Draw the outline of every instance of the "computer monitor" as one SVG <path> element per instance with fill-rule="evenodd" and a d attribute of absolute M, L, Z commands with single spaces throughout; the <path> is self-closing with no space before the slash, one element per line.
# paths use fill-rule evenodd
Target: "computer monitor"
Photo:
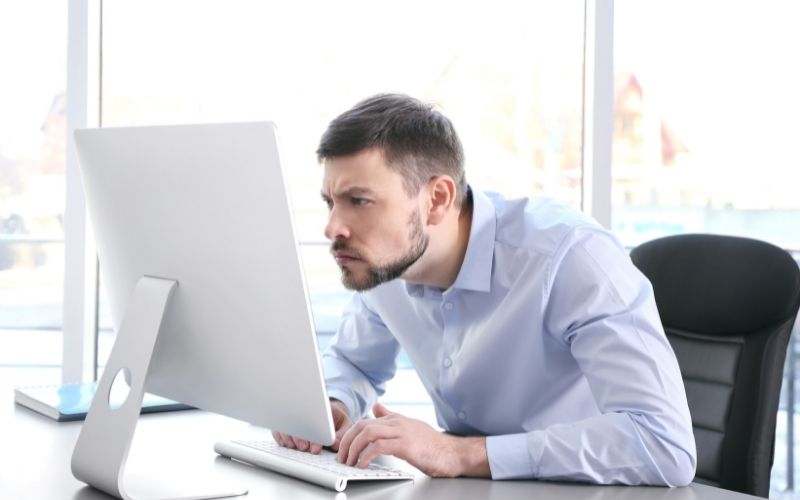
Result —
<path fill-rule="evenodd" d="M 269 122 L 90 129 L 76 131 L 75 138 L 90 218 L 95 233 L 101 273 L 117 337 L 73 456 L 73 472 L 76 477 L 123 499 L 137 486 L 123 483 L 124 464 L 144 391 L 326 445 L 334 442 L 334 433 L 286 182 L 282 170 L 275 125 Z M 108 408 L 107 390 L 122 373 L 130 378 L 131 394 L 121 409 Z"/>

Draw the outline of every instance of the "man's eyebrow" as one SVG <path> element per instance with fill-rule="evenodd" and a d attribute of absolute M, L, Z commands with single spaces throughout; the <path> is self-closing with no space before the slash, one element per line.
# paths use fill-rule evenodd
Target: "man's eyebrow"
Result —
<path fill-rule="evenodd" d="M 366 187 L 353 186 L 345 189 L 339 192 L 333 193 L 334 196 L 341 197 L 351 197 L 370 196 L 374 196 L 375 192 L 371 189 Z M 321 191 L 321 195 L 324 200 L 329 200 L 329 195 L 325 191 Z"/>

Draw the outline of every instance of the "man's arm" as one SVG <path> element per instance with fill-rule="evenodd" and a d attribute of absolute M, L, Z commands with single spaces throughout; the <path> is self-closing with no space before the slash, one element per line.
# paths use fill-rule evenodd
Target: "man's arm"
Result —
<path fill-rule="evenodd" d="M 355 294 L 345 309 L 336 334 L 322 356 L 322 361 L 336 434 L 332 450 L 337 451 L 344 433 L 352 426 L 353 422 L 363 417 L 369 408 L 384 391 L 384 383 L 394 375 L 396 358 L 399 351 L 399 345 L 377 315 L 364 304 L 360 296 Z M 280 445 L 317 454 L 321 451 L 322 445 L 278 432 L 273 432 L 274 439 Z"/>
<path fill-rule="evenodd" d="M 491 477 L 484 437 L 459 437 L 440 432 L 423 422 L 388 410 L 378 403 L 372 408 L 376 418 L 358 421 L 345 433 L 339 446 L 338 460 L 349 465 L 364 468 L 379 455 L 391 455 L 406 461 L 428 475 L 434 477 Z"/>
<path fill-rule="evenodd" d="M 650 284 L 633 266 L 624 251 L 611 236 L 596 230 L 578 230 L 567 241 L 552 271 L 551 291 L 545 316 L 546 334 L 568 347 L 586 379 L 601 415 L 583 420 L 525 433 L 487 438 L 487 450 L 493 478 L 518 478 L 529 477 L 589 481 L 598 483 L 646 484 L 675 486 L 688 484 L 695 475 L 696 450 L 684 388 L 675 356 L 663 332 Z"/>
<path fill-rule="evenodd" d="M 359 294 L 354 294 L 344 311 L 336 334 L 332 340 L 330 346 L 323 352 L 321 360 L 329 397 L 341 401 L 347 408 L 352 421 L 356 421 L 365 416 L 377 399 L 385 390 L 385 383 L 395 375 L 396 359 L 400 349 L 399 344 L 380 319 L 364 302 Z"/>
<path fill-rule="evenodd" d="M 424 472 L 435 477 L 454 477 L 459 476 L 490 477 L 485 437 L 464 438 L 443 433 L 420 421 L 391 412 L 378 403 L 372 406 L 384 389 L 384 382 L 393 376 L 399 345 L 380 319 L 364 302 L 359 295 L 355 295 L 346 309 L 336 337 L 322 358 L 329 396 L 338 400 L 346 407 L 355 424 L 348 425 L 341 437 L 337 429 L 337 447 L 340 461 L 365 468 L 378 455 L 392 455 L 405 460 Z M 364 419 L 371 406 L 376 418 Z"/>

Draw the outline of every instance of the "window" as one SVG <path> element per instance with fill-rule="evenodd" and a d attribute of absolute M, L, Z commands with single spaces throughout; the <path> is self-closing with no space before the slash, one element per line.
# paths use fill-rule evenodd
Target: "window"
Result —
<path fill-rule="evenodd" d="M 708 232 L 756 237 L 790 249 L 800 249 L 800 196 L 796 195 L 800 179 L 800 152 L 795 146 L 798 127 L 793 122 L 800 113 L 800 73 L 793 62 L 800 39 L 794 20 L 800 18 L 800 6 L 795 2 L 726 3 L 681 1 L 655 4 L 621 0 L 615 3 L 615 116 L 613 146 L 613 228 L 628 246 L 671 233 Z"/>
<path fill-rule="evenodd" d="M 4 68 L 0 100 L 0 245 L 0 372 L 16 385 L 59 381 L 61 376 L 61 340 L 64 244 L 63 220 L 65 184 L 65 111 L 67 2 L 52 0 L 44 2 L 16 2 L 0 4 L 0 55 Z"/>
<path fill-rule="evenodd" d="M 157 2 L 150 0 L 133 3 L 106 2 L 103 12 L 103 126 L 271 119 L 278 124 L 311 293 L 317 327 L 324 346 L 336 326 L 338 316 L 349 295 L 341 286 L 338 271 L 328 252 L 322 232 L 328 211 L 319 198 L 322 171 L 313 156 L 318 140 L 329 121 L 364 97 L 380 92 L 399 91 L 436 103 L 455 123 L 466 149 L 468 180 L 476 186 L 515 195 L 546 194 L 578 206 L 580 202 L 584 3 L 578 0 L 525 6 L 506 0 L 487 6 L 452 1 L 387 4 L 363 1 L 332 2 L 304 1 L 280 4 L 238 1 L 219 4 L 200 2 Z M 104 344 L 108 346 L 114 337 L 106 330 Z M 143 38 L 141 27 L 147 25 L 147 36 Z M 409 364 L 401 357 L 401 368 Z"/>
<path fill-rule="evenodd" d="M 793 121 L 800 115 L 800 73 L 793 62 L 800 39 L 795 23 L 800 16 L 800 3 L 789 1 L 743 2 L 638 2 L 634 0 L 617 0 L 615 7 L 615 85 L 612 187 L 613 229 L 628 247 L 669 234 L 704 232 L 738 235 L 765 240 L 793 251 L 800 260 L 800 151 L 795 147 L 798 128 Z M 788 403 L 790 391 L 794 391 L 794 366 L 789 367 L 779 414 L 771 487 L 775 493 L 786 487 L 793 490 L 793 403 Z M 798 330 L 796 326 L 788 361 L 795 363 Z"/>

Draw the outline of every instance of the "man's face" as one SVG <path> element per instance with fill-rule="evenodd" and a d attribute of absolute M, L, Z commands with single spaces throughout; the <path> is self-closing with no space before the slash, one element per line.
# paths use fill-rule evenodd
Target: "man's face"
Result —
<path fill-rule="evenodd" d="M 418 197 L 409 197 L 404 189 L 401 175 L 389 169 L 381 151 L 374 148 L 353 155 L 325 160 L 322 197 L 329 207 L 329 220 L 325 230 L 325 236 L 332 241 L 331 252 L 342 271 L 342 280 L 345 287 L 360 291 L 366 290 L 399 277 L 423 255 L 429 241 L 424 231 Z"/>

